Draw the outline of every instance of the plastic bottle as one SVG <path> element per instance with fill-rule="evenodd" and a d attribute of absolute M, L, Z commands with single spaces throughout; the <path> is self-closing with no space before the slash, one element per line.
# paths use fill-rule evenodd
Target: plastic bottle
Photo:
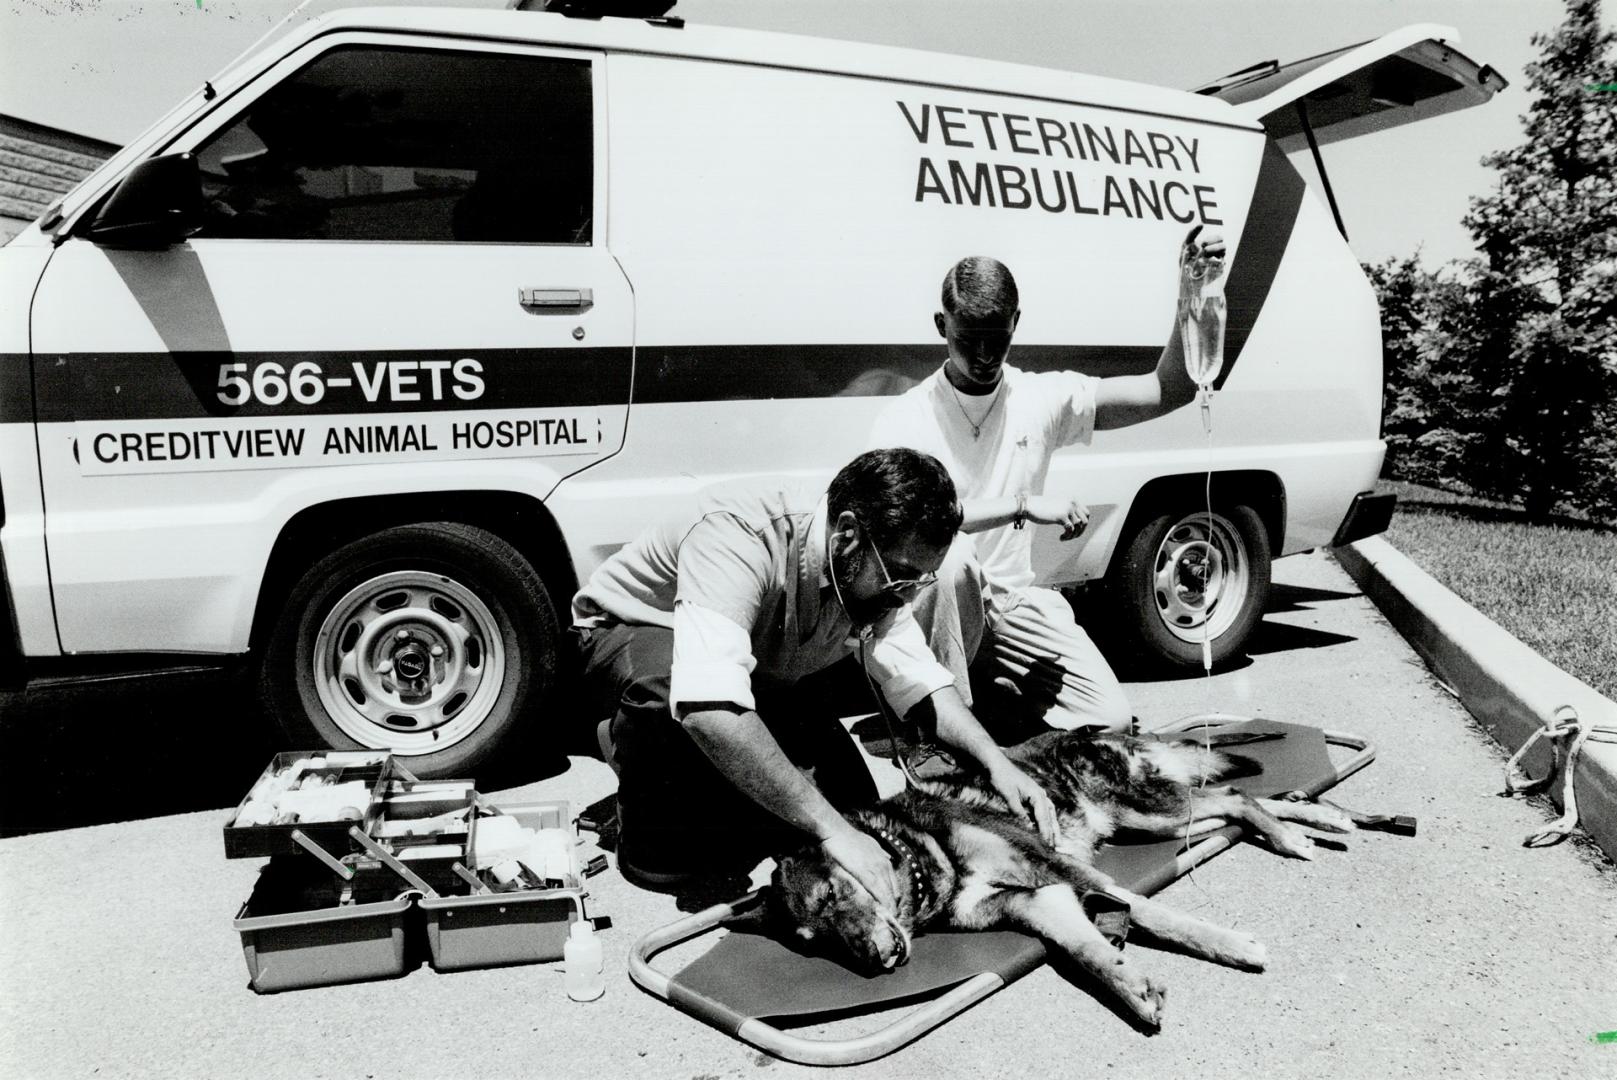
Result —
<path fill-rule="evenodd" d="M 584 918 L 571 923 L 568 939 L 564 946 L 564 975 L 566 991 L 569 997 L 576 1001 L 593 1001 L 604 994 L 604 958 L 601 944 L 594 934 L 593 924 Z"/>

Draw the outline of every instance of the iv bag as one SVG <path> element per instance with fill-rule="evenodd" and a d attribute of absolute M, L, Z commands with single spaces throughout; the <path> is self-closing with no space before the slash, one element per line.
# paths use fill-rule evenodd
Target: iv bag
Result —
<path fill-rule="evenodd" d="M 1209 388 L 1223 368 L 1226 308 L 1222 262 L 1193 261 L 1182 268 L 1182 283 L 1177 315 L 1186 372 L 1190 379 L 1203 389 Z"/>

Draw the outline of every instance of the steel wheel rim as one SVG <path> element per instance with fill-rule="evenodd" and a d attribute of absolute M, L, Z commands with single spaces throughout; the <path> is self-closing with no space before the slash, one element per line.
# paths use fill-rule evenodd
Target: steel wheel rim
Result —
<path fill-rule="evenodd" d="M 1203 512 L 1183 517 L 1166 532 L 1153 562 L 1152 589 L 1155 610 L 1165 629 L 1183 642 L 1200 644 L 1204 635 L 1215 640 L 1238 620 L 1251 588 L 1251 563 L 1245 540 L 1233 522 L 1220 514 Z"/>
<path fill-rule="evenodd" d="M 329 610 L 313 641 L 313 676 L 320 702 L 338 729 L 361 746 L 412 756 L 440 751 L 463 741 L 489 717 L 504 680 L 506 661 L 504 641 L 493 613 L 472 591 L 449 577 L 425 571 L 398 571 L 376 576 L 354 587 Z"/>

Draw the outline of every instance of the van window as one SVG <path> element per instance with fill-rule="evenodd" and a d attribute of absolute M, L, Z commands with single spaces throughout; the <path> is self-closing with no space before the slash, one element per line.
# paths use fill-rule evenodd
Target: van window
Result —
<path fill-rule="evenodd" d="M 354 46 L 327 52 L 250 105 L 243 115 L 197 150 L 207 208 L 201 237 L 340 240 L 463 241 L 589 244 L 592 218 L 593 132 L 589 62 L 583 60 Z"/>

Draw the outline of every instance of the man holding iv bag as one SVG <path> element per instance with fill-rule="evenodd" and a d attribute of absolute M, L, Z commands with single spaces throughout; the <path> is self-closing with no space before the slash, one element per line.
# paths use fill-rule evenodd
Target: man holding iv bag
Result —
<path fill-rule="evenodd" d="M 1078 538 L 1088 526 L 1089 512 L 1077 496 L 1044 491 L 1051 455 L 1061 447 L 1090 441 L 1094 431 L 1121 428 L 1161 416 L 1193 401 L 1200 387 L 1205 426 L 1211 385 L 1223 363 L 1225 242 L 1199 225 L 1190 230 L 1179 250 L 1179 286 L 1173 329 L 1152 373 L 1098 378 L 1073 371 L 1025 372 L 1006 362 L 1021 313 L 1017 288 L 1009 269 L 994 258 L 962 258 L 945 277 L 935 325 L 949 352 L 940 369 L 884 408 L 871 433 L 870 447 L 906 446 L 929 453 L 944 463 L 957 487 L 965 513 L 962 532 L 939 574 L 939 586 L 914 610 L 939 660 L 956 675 L 958 688 L 971 701 L 968 665 L 1005 693 L 1018 726 L 1127 730 L 1133 715 L 1117 679 L 1058 591 L 1033 586 L 1030 523 L 1062 525 L 1061 540 Z"/>

